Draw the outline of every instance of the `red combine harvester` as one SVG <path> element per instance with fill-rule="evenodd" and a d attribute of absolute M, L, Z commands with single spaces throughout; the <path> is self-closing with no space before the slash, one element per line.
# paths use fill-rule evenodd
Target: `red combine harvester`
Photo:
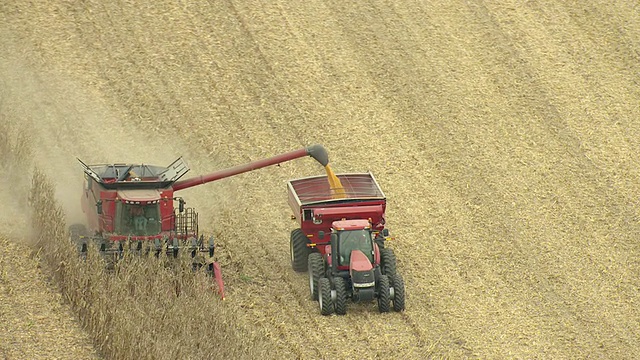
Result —
<path fill-rule="evenodd" d="M 123 256 L 123 252 L 131 250 L 141 253 L 154 253 L 157 257 L 161 252 L 176 257 L 181 250 L 190 252 L 196 268 L 205 265 L 218 284 L 220 294 L 224 299 L 224 289 L 219 264 L 213 260 L 215 247 L 213 236 L 206 243 L 203 235 L 199 233 L 198 214 L 193 208 L 186 208 L 184 198 L 174 196 L 174 192 L 246 172 L 307 156 L 311 156 L 325 167 L 328 163 L 328 156 L 325 149 L 320 145 L 314 145 L 309 147 L 200 176 L 178 181 L 190 169 L 181 157 L 166 167 L 141 164 L 111 164 L 87 165 L 78 159 L 82 165 L 85 173 L 84 189 L 81 201 L 82 209 L 86 215 L 88 228 L 83 225 L 72 225 L 69 230 L 71 238 L 78 247 L 81 254 L 86 255 L 88 242 L 94 242 L 102 255 L 109 259 L 117 259 Z"/>
<path fill-rule="evenodd" d="M 347 302 L 349 298 L 354 302 L 369 301 L 377 298 L 379 312 L 388 312 L 392 308 L 396 311 L 403 311 L 405 307 L 405 291 L 403 278 L 396 270 L 396 259 L 392 250 L 385 247 L 385 241 L 390 235 L 385 226 L 386 197 L 371 173 L 358 173 L 356 174 L 339 174 L 334 182 L 340 184 L 339 192 L 331 188 L 327 176 L 317 176 L 288 181 L 288 202 L 300 227 L 291 232 L 290 247 L 291 263 L 294 270 L 300 272 L 309 271 L 309 281 L 312 300 L 319 300 L 321 314 L 326 315 L 333 313 L 344 315 L 347 310 Z"/>

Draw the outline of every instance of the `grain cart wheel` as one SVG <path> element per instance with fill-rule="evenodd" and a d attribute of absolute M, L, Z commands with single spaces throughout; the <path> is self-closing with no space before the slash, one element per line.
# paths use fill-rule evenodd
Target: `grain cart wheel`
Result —
<path fill-rule="evenodd" d="M 345 279 L 341 277 L 334 277 L 333 279 L 335 290 L 335 296 L 336 294 L 335 303 L 335 313 L 339 315 L 345 315 L 347 311 L 347 305 L 346 284 Z"/>
<path fill-rule="evenodd" d="M 311 250 L 307 247 L 308 239 L 299 227 L 291 232 L 290 242 L 290 246 L 291 264 L 294 271 L 299 272 L 304 272 L 308 270 L 308 260 L 307 258 Z"/>
<path fill-rule="evenodd" d="M 391 277 L 392 281 L 393 293 L 393 307 L 394 311 L 399 312 L 405 310 L 405 287 L 404 282 L 402 277 L 398 272 Z"/>
<path fill-rule="evenodd" d="M 328 278 L 323 277 L 318 280 L 319 294 L 319 304 L 322 315 L 330 315 L 333 311 L 334 308 L 331 297 L 331 284 Z"/>
<path fill-rule="evenodd" d="M 378 282 L 378 308 L 381 313 L 385 313 L 390 311 L 390 288 L 389 279 L 387 275 L 381 275 Z"/>
<path fill-rule="evenodd" d="M 386 248 L 380 250 L 381 261 L 382 273 L 386 275 L 391 278 L 396 272 L 396 257 L 392 249 Z"/>
<path fill-rule="evenodd" d="M 322 255 L 316 252 L 309 254 L 308 259 L 309 278 L 310 290 L 312 300 L 318 300 L 318 280 L 323 276 L 324 270 L 324 265 Z"/>

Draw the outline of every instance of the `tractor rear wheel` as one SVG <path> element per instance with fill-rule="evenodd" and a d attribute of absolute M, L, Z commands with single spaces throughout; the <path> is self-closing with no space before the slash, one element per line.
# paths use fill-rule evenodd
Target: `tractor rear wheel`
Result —
<path fill-rule="evenodd" d="M 399 312 L 405 310 L 405 285 L 402 277 L 398 272 L 391 277 L 394 296 L 393 297 L 393 307 L 394 311 Z"/>
<path fill-rule="evenodd" d="M 319 279 L 318 283 L 319 289 L 319 304 L 322 315 L 329 315 L 333 312 L 334 308 L 332 303 L 331 294 L 331 284 L 328 278 L 323 277 Z"/>
<path fill-rule="evenodd" d="M 304 272 L 308 270 L 308 262 L 307 258 L 311 250 L 307 247 L 308 239 L 300 228 L 292 230 L 290 238 L 290 246 L 291 264 L 294 271 L 299 272 Z"/>
<path fill-rule="evenodd" d="M 378 282 L 378 304 L 379 312 L 385 313 L 390 311 L 390 288 L 389 279 L 387 275 L 381 275 Z"/>
<path fill-rule="evenodd" d="M 345 279 L 341 277 L 334 277 L 333 279 L 335 290 L 336 295 L 335 304 L 335 313 L 339 315 L 345 315 L 347 311 L 347 303 L 346 284 Z"/>
<path fill-rule="evenodd" d="M 309 281 L 310 287 L 310 291 L 312 300 L 318 300 L 318 280 L 323 277 L 324 267 L 322 256 L 320 253 L 314 253 L 309 254 L 308 259 Z"/>
<path fill-rule="evenodd" d="M 396 272 L 396 257 L 392 249 L 386 248 L 380 250 L 382 273 L 390 277 L 391 278 Z"/>

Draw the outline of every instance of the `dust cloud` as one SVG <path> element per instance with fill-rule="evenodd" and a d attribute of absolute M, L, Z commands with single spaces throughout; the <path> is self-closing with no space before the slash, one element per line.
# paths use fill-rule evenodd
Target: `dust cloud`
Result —
<path fill-rule="evenodd" d="M 10 58 L 6 53 L 0 56 L 0 124 L 2 128 L 4 141 L 2 159 L 3 171 L 1 196 L 4 203 L 20 203 L 24 202 L 30 179 L 31 168 L 36 165 L 54 184 L 56 197 L 67 216 L 67 223 L 83 222 L 84 217 L 79 206 L 83 177 L 83 173 L 77 158 L 89 163 L 140 162 L 166 166 L 178 156 L 171 148 L 171 143 L 149 138 L 147 134 L 122 121 L 123 114 L 116 114 L 106 106 L 98 92 L 84 89 L 82 85 L 53 72 L 45 72 L 31 68 L 24 59 Z M 25 216 L 26 206 L 17 206 L 22 212 L 3 212 L 2 218 L 16 219 Z M 19 189 L 19 200 L 15 196 L 15 189 Z"/>

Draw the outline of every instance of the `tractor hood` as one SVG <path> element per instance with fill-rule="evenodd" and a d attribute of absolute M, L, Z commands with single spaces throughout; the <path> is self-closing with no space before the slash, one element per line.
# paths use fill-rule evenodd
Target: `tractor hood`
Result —
<path fill-rule="evenodd" d="M 161 191 L 153 189 L 128 189 L 126 190 L 119 190 L 117 193 L 118 198 L 126 202 L 133 203 L 143 203 L 156 202 L 161 199 Z"/>
<path fill-rule="evenodd" d="M 374 274 L 373 267 L 366 255 L 362 251 L 358 250 L 354 250 L 351 252 L 350 265 L 350 273 L 354 287 L 358 288 L 371 287 L 375 285 L 375 279 Z"/>

